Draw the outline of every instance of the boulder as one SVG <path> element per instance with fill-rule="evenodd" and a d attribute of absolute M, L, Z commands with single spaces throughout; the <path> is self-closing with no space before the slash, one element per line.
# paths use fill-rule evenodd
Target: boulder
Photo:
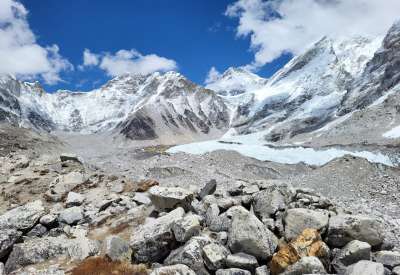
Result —
<path fill-rule="evenodd" d="M 208 269 L 214 271 L 220 269 L 224 267 L 226 257 L 231 253 L 223 246 L 214 242 L 203 247 L 203 255 L 204 261 Z"/>
<path fill-rule="evenodd" d="M 176 240 L 180 242 L 185 242 L 187 241 L 192 237 L 200 234 L 201 228 L 199 217 L 196 215 L 191 214 L 187 214 L 184 218 L 180 220 L 173 224 L 172 229 L 174 233 L 175 237 Z"/>
<path fill-rule="evenodd" d="M 43 216 L 42 216 L 39 221 L 40 223 L 41 224 L 47 227 L 52 227 L 56 225 L 57 223 L 57 215 L 53 214 L 47 214 Z"/>
<path fill-rule="evenodd" d="M 66 255 L 68 250 L 69 240 L 63 237 L 45 237 L 47 238 L 36 239 L 32 239 L 23 243 L 19 243 L 14 245 L 12 251 L 7 260 L 5 267 L 7 274 L 17 269 L 28 265 L 40 263 L 59 256 Z"/>
<path fill-rule="evenodd" d="M 213 179 L 211 180 L 205 184 L 206 185 L 202 188 L 201 189 L 198 195 L 199 199 L 203 199 L 205 196 L 213 194 L 216 191 L 217 183 L 215 179 Z"/>
<path fill-rule="evenodd" d="M 29 231 L 26 235 L 26 236 L 31 237 L 40 237 L 44 236 L 47 232 L 47 228 L 41 224 L 37 224 L 36 226 Z"/>
<path fill-rule="evenodd" d="M 400 275 L 400 266 L 396 266 L 398 267 L 394 267 L 392 271 L 392 275 Z"/>
<path fill-rule="evenodd" d="M 194 193 L 185 189 L 177 187 L 168 187 L 152 186 L 149 191 L 151 200 L 155 207 L 160 210 L 169 210 L 174 209 L 177 207 L 181 207 L 187 210 L 190 210 L 191 203 L 194 197 Z"/>
<path fill-rule="evenodd" d="M 2 258 L 6 256 L 11 250 L 14 244 L 19 240 L 22 235 L 22 233 L 21 232 L 16 230 L 17 229 L 8 228 L 10 229 L 4 229 L 0 230 L 0 258 Z"/>
<path fill-rule="evenodd" d="M 370 261 L 362 260 L 348 267 L 347 268 L 344 274 L 345 275 L 385 275 L 385 270 L 383 264 Z"/>
<path fill-rule="evenodd" d="M 136 183 L 135 191 L 138 192 L 144 192 L 148 191 L 151 187 L 156 186 L 160 185 L 159 184 L 156 180 L 152 179 L 146 179 L 148 180 L 143 180 Z"/>
<path fill-rule="evenodd" d="M 85 198 L 84 196 L 78 193 L 73 192 L 69 192 L 66 199 L 66 207 L 79 206 L 82 204 Z"/>
<path fill-rule="evenodd" d="M 251 275 L 251 272 L 250 272 L 246 270 L 235 268 L 232 268 L 228 269 L 221 269 L 217 270 L 215 274 L 218 275 Z"/>
<path fill-rule="evenodd" d="M 375 261 L 381 263 L 385 266 L 391 268 L 392 268 L 396 266 L 400 266 L 400 252 L 392 251 L 380 251 L 376 253 L 375 252 L 374 259 Z"/>
<path fill-rule="evenodd" d="M 3 263 L 1 261 L 0 263 L 0 275 L 5 275 L 6 273 L 5 272 L 5 268 Z"/>
<path fill-rule="evenodd" d="M 245 209 L 244 207 L 236 206 L 229 209 L 228 214 L 232 219 L 232 223 L 229 229 L 228 238 L 228 246 L 233 253 L 243 252 L 254 256 L 260 259 L 265 260 L 270 257 L 271 257 L 277 247 L 278 241 L 276 237 L 256 216 Z"/>
<path fill-rule="evenodd" d="M 196 272 L 196 274 L 208 274 L 204 265 L 203 255 L 203 247 L 208 244 L 209 244 L 213 241 L 207 237 L 200 236 L 194 237 L 189 240 L 185 245 L 176 249 L 172 251 L 166 259 L 165 258 L 164 264 L 173 265 L 181 263 L 186 265 Z"/>
<path fill-rule="evenodd" d="M 60 158 L 61 162 L 72 161 L 72 162 L 76 162 L 80 164 L 82 164 L 82 162 L 77 155 L 69 153 L 64 153 L 60 155 Z"/>
<path fill-rule="evenodd" d="M 132 256 L 132 250 L 131 250 L 128 242 L 117 236 L 113 235 L 107 237 L 104 242 L 104 246 L 103 250 L 105 255 L 109 257 L 112 261 L 123 261 L 125 260 L 130 261 Z"/>
<path fill-rule="evenodd" d="M 45 213 L 45 210 L 42 201 L 38 200 L 37 201 L 31 202 L 8 211 L 4 214 L 0 216 L 0 228 L 15 229 L 23 231 L 27 231 L 33 227 Z"/>
<path fill-rule="evenodd" d="M 270 263 L 271 273 L 274 274 L 279 274 L 284 271 L 290 266 L 294 264 L 301 259 L 305 257 L 318 257 L 327 267 L 329 260 L 330 252 L 328 247 L 323 241 L 322 243 L 321 237 L 317 230 L 313 229 L 306 229 L 295 240 L 291 242 L 287 245 L 283 245 L 278 252 L 274 254 L 272 259 Z"/>
<path fill-rule="evenodd" d="M 227 231 L 231 226 L 231 220 L 229 216 L 228 218 L 227 212 L 226 212 L 221 215 L 218 214 L 220 214 L 220 210 L 217 204 L 211 204 L 208 208 L 206 212 L 205 219 L 206 224 L 209 228 L 211 230 L 216 232 Z"/>
<path fill-rule="evenodd" d="M 148 195 L 144 193 L 141 193 L 137 192 L 137 194 L 136 192 L 132 198 L 132 200 L 140 205 L 150 205 L 151 203 L 151 201 Z"/>
<path fill-rule="evenodd" d="M 283 275 L 291 275 L 310 274 L 327 274 L 327 273 L 323 265 L 320 260 L 316 257 L 311 256 L 307 256 L 302 258 L 294 264 L 288 267 L 282 274 Z"/>
<path fill-rule="evenodd" d="M 332 261 L 332 265 L 336 272 L 340 273 L 344 273 L 347 267 L 351 265 L 356 263 L 361 260 L 370 260 L 371 256 L 371 245 L 365 242 L 357 241 L 359 240 L 355 240 L 350 242 L 337 253 Z"/>
<path fill-rule="evenodd" d="M 248 270 L 254 272 L 257 267 L 258 267 L 258 263 L 257 259 L 253 256 L 245 253 L 238 253 L 236 254 L 232 254 L 227 256 L 226 261 L 226 266 L 230 268 L 238 268 Z"/>
<path fill-rule="evenodd" d="M 144 224 L 140 226 L 133 233 L 131 237 L 131 247 L 133 251 L 134 258 L 139 262 L 156 262 L 165 258 L 169 253 L 175 241 L 174 235 L 172 229 L 173 224 L 182 219 L 185 212 L 184 209 L 180 207 L 163 216 L 153 220 L 149 220 Z"/>
<path fill-rule="evenodd" d="M 84 174 L 83 174 L 79 172 L 71 172 L 69 173 L 64 175 L 60 175 L 51 185 L 49 190 L 44 195 L 46 200 L 49 201 L 55 202 L 59 202 L 63 200 L 67 194 L 75 188 L 82 184 L 86 181 Z"/>
<path fill-rule="evenodd" d="M 59 222 L 71 225 L 76 224 L 83 219 L 83 212 L 81 208 L 76 206 L 75 207 L 67 208 L 60 212 L 58 219 Z"/>
<path fill-rule="evenodd" d="M 268 268 L 265 264 L 264 266 L 259 266 L 261 267 L 256 268 L 255 273 L 255 275 L 270 275 L 270 273 Z"/>
<path fill-rule="evenodd" d="M 328 245 L 335 247 L 342 247 L 352 240 L 357 240 L 369 243 L 372 246 L 376 246 L 381 244 L 384 239 L 384 235 L 380 223 L 375 219 L 371 217 L 359 215 L 338 215 L 330 218 L 328 232 Z"/>
<path fill-rule="evenodd" d="M 150 272 L 150 275 L 166 275 L 170 274 L 179 275 L 196 275 L 196 273 L 188 267 L 186 265 L 180 264 L 175 264 L 177 265 L 159 267 Z"/>
<path fill-rule="evenodd" d="M 255 194 L 253 198 L 252 204 L 255 215 L 262 220 L 274 217 L 276 212 L 285 210 L 287 206 L 286 207 L 286 203 L 287 198 L 278 190 L 273 190 L 271 193 L 270 190 L 264 190 Z"/>

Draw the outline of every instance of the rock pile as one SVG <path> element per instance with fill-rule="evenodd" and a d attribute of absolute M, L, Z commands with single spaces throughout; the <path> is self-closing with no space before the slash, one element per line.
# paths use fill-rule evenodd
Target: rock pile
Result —
<path fill-rule="evenodd" d="M 47 190 L 34 196 L 35 200 L 18 206 L 14 204 L 0 216 L 0 274 L 64 274 L 72 266 L 89 257 L 99 255 L 106 256 L 112 261 L 143 263 L 147 265 L 149 274 L 255 274 L 259 275 L 272 274 L 345 274 L 352 275 L 369 274 L 374 275 L 399 274 L 400 264 L 400 252 L 390 250 L 379 222 L 373 217 L 350 214 L 312 190 L 295 188 L 281 181 L 268 180 L 249 183 L 242 181 L 232 183 L 228 189 L 212 181 L 196 192 L 178 187 L 163 186 L 153 180 L 136 183 L 121 177 L 105 175 L 99 171 L 91 171 L 80 161 L 64 156 L 61 160 L 41 165 L 40 169 L 31 163 L 35 161 L 22 157 L 14 158 L 1 167 L 3 175 L 14 177 L 16 173 L 29 169 L 36 177 L 41 178 L 41 173 L 48 179 Z M 4 193 L 17 183 L 6 179 L 3 188 Z M 45 270 L 39 265 L 50 261 L 54 264 Z M 31 188 L 28 180 L 24 184 L 24 188 Z"/>

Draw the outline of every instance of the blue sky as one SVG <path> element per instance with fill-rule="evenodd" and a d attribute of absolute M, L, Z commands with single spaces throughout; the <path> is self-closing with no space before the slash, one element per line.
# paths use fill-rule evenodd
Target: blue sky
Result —
<path fill-rule="evenodd" d="M 63 89 L 88 91 L 101 85 L 111 78 L 126 72 L 135 73 L 150 73 L 156 71 L 177 70 L 197 83 L 202 84 L 211 70 L 217 78 L 228 67 L 244 66 L 264 77 L 269 77 L 286 63 L 294 55 L 298 55 L 324 36 L 332 37 L 357 36 L 374 37 L 385 34 L 394 21 L 399 20 L 400 0 L 342 0 L 332 1 L 310 0 L 126 0 L 109 1 L 105 0 L 0 0 L 0 75 L 11 74 L 22 80 L 40 80 L 48 91 Z"/>
<path fill-rule="evenodd" d="M 60 54 L 75 66 L 75 70 L 62 73 L 61 77 L 67 82 L 61 82 L 54 85 L 45 85 L 48 90 L 63 89 L 76 89 L 89 90 L 102 84 L 110 78 L 105 72 L 97 67 L 91 67 L 84 70 L 78 70 L 76 66 L 83 62 L 83 50 L 87 48 L 96 53 L 107 52 L 114 53 L 121 49 L 135 49 L 144 55 L 153 54 L 175 60 L 179 71 L 193 81 L 203 83 L 211 67 L 215 66 L 218 70 L 223 71 L 231 66 L 240 66 L 248 64 L 253 60 L 253 54 L 249 48 L 249 38 L 236 38 L 237 19 L 227 17 L 223 14 L 232 1 L 222 0 L 205 0 L 199 1 L 177 0 L 116 1 L 102 0 L 91 1 L 87 0 L 69 1 L 39 0 L 41 1 L 23 0 L 22 3 L 29 12 L 28 19 L 30 27 L 37 37 L 37 43 L 41 45 L 57 44 L 60 49 Z M 269 76 L 286 62 L 288 58 L 282 58 L 261 69 L 259 75 Z"/>

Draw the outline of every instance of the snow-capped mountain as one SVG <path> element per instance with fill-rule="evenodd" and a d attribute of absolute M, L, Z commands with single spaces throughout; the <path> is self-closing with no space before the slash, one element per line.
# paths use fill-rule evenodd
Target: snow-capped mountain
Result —
<path fill-rule="evenodd" d="M 52 94 L 45 92 L 38 83 L 21 82 L 9 76 L 0 78 L 0 121 L 7 121 L 15 125 L 50 131 L 72 131 L 82 133 L 112 132 L 134 140 L 157 140 L 163 143 L 189 142 L 195 140 L 219 137 L 229 131 L 229 134 L 244 134 L 262 131 L 268 141 L 283 141 L 309 133 L 317 132 L 314 137 L 321 136 L 320 130 L 342 122 L 356 111 L 384 101 L 389 95 L 396 96 L 399 89 L 400 73 L 400 23 L 396 23 L 384 37 L 367 38 L 359 37 L 333 39 L 326 37 L 312 45 L 305 53 L 294 58 L 285 66 L 268 80 L 260 77 L 242 68 L 230 68 L 213 82 L 208 84 L 205 88 L 195 84 L 176 72 L 158 73 L 147 75 L 122 75 L 111 80 L 101 88 L 88 92 L 59 91 Z M 383 127 L 382 131 L 391 130 Z M 396 124 L 396 118 L 392 122 Z M 350 128 L 346 127 L 348 133 Z"/>
<path fill-rule="evenodd" d="M 214 92 L 201 87 L 193 83 L 178 73 L 170 72 L 164 74 L 156 73 L 149 75 L 124 75 L 113 79 L 99 89 L 89 92 L 82 92 L 60 91 L 52 94 L 44 92 L 37 83 L 33 84 L 20 82 L 11 77 L 3 77 L 0 83 L 0 108 L 1 120 L 5 120 L 17 125 L 49 131 L 57 130 L 62 131 L 73 131 L 83 133 L 89 133 L 111 131 L 120 133 L 131 139 L 153 139 L 167 136 L 171 138 L 184 135 L 190 140 L 190 136 L 200 137 L 204 135 L 221 134 L 227 129 L 229 120 L 227 109 L 222 99 L 217 96 Z"/>

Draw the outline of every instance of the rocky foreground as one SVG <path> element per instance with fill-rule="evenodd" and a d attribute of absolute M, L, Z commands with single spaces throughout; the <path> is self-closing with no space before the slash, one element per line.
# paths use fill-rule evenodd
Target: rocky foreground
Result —
<path fill-rule="evenodd" d="M 2 157 L 0 163 L 1 199 L 0 234 L 0 274 L 221 274 L 352 274 L 400 274 L 400 254 L 393 245 L 381 220 L 375 217 L 356 214 L 307 188 L 295 188 L 283 180 L 268 179 L 253 181 L 236 180 L 227 185 L 223 185 L 214 180 L 183 188 L 184 185 L 167 186 L 150 179 L 136 182 L 127 177 L 111 175 L 86 164 L 78 157 L 69 154 L 33 156 L 15 153 Z"/>

